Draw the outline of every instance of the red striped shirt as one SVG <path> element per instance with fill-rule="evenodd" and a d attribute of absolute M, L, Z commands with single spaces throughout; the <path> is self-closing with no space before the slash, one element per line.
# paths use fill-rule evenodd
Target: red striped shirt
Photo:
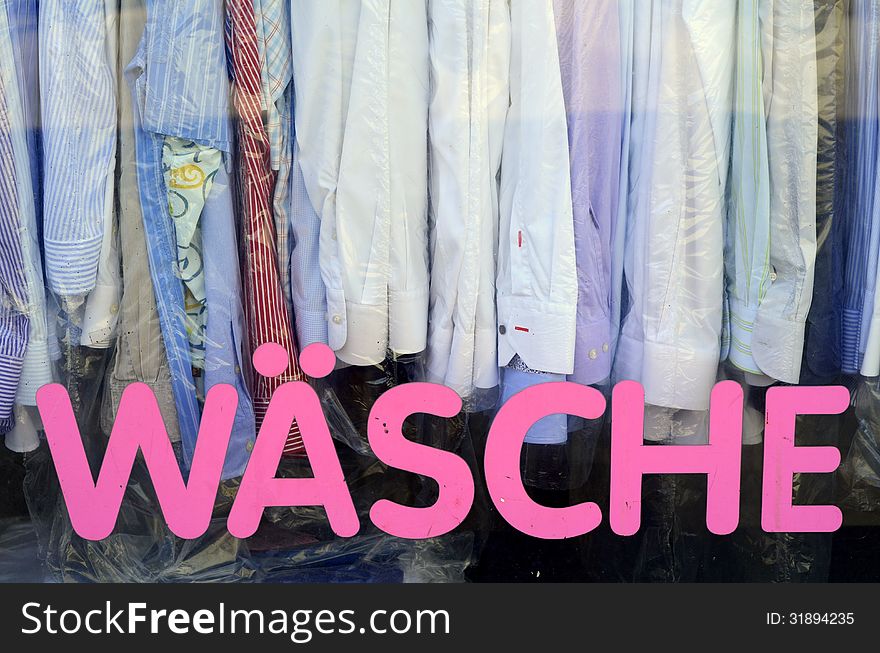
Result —
<path fill-rule="evenodd" d="M 272 208 L 275 174 L 271 168 L 268 136 L 262 119 L 261 72 L 255 18 L 252 0 L 227 0 L 230 24 L 230 44 L 234 81 L 233 103 L 238 114 L 239 147 L 242 164 L 240 171 L 243 212 L 244 301 L 251 351 L 268 342 L 278 343 L 286 349 L 290 362 L 288 369 L 279 377 L 267 378 L 255 373 L 253 384 L 253 400 L 258 430 L 265 415 L 272 393 L 284 382 L 302 380 L 304 376 L 298 364 L 290 318 L 284 303 L 275 248 L 276 237 Z M 285 447 L 285 454 L 300 454 L 304 452 L 298 425 L 294 422 Z"/>

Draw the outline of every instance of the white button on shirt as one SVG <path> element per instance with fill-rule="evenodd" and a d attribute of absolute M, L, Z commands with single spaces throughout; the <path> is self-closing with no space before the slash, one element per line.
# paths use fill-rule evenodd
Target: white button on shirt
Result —
<path fill-rule="evenodd" d="M 427 165 L 427 116 L 429 100 L 427 9 L 425 1 L 399 0 L 336 0 L 317 3 L 297 0 L 292 5 L 292 44 L 294 52 L 295 118 L 301 165 L 308 196 L 320 219 L 320 270 L 326 287 L 328 314 L 335 317 L 328 324 L 328 343 L 343 362 L 358 365 L 376 364 L 384 359 L 388 349 L 397 354 L 418 353 L 426 347 L 428 302 Z"/>
<path fill-rule="evenodd" d="M 571 374 L 573 370 L 576 314 L 578 296 L 567 126 L 552 0 L 511 0 L 512 40 L 510 74 L 510 108 L 504 137 L 501 172 L 500 227 L 497 285 L 498 323 L 506 327 L 499 337 L 499 365 L 505 366 L 517 355 L 530 369 L 559 374 Z"/>

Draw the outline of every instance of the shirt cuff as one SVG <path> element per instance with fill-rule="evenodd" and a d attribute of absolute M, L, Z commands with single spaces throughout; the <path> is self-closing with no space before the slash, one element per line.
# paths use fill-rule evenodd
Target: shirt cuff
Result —
<path fill-rule="evenodd" d="M 846 374 L 855 374 L 859 372 L 862 362 L 860 347 L 862 324 L 862 314 L 861 310 L 844 309 L 842 314 L 841 331 L 841 360 L 842 372 Z"/>
<path fill-rule="evenodd" d="M 759 311 L 755 324 L 752 340 L 752 350 L 753 356 L 763 374 L 788 384 L 798 384 L 802 362 L 805 330 L 805 322 L 770 316 Z"/>
<path fill-rule="evenodd" d="M 52 364 L 50 360 L 48 343 L 44 340 L 32 340 L 29 343 L 23 362 L 21 378 L 17 395 L 17 402 L 29 406 L 36 406 L 36 393 L 42 387 L 53 382 Z"/>
<path fill-rule="evenodd" d="M 88 297 L 83 322 L 81 344 L 88 347 L 103 349 L 110 347 L 112 343 L 118 319 L 120 295 L 120 286 L 115 285 L 97 285 Z"/>
<path fill-rule="evenodd" d="M 15 426 L 5 435 L 5 444 L 8 449 L 17 453 L 25 453 L 33 451 L 39 448 L 40 442 L 38 431 L 42 429 L 39 414 L 35 408 L 28 408 L 18 405 L 14 409 Z"/>
<path fill-rule="evenodd" d="M 644 344 L 644 363 L 642 377 L 646 403 L 664 407 L 699 411 L 708 410 L 711 392 L 716 381 L 720 352 L 718 348 L 707 351 L 700 351 L 691 346 L 676 346 L 647 340 Z"/>
<path fill-rule="evenodd" d="M 507 296 L 498 298 L 499 366 L 505 366 L 517 353 L 529 368 L 557 374 L 572 374 L 574 370 L 574 348 L 576 325 L 576 305 L 541 302 L 528 298 Z"/>
<path fill-rule="evenodd" d="M 608 379 L 611 373 L 612 359 L 612 345 L 610 333 L 611 329 L 608 318 L 603 317 L 593 322 L 578 321 L 575 339 L 575 352 L 574 371 L 569 380 L 584 385 L 596 385 Z"/>
<path fill-rule="evenodd" d="M 0 353 L 0 432 L 6 432 L 12 428 L 13 424 L 12 412 L 21 377 L 24 347 L 12 354 L 6 353 Z"/>
<path fill-rule="evenodd" d="M 389 291 L 388 340 L 388 345 L 394 354 L 415 354 L 424 351 L 426 347 L 429 295 L 428 286 L 405 291 L 399 290 L 393 290 Z"/>
<path fill-rule="evenodd" d="M 708 435 L 709 415 L 708 411 L 700 411 L 680 410 L 655 406 L 647 404 L 644 411 L 644 440 L 655 443 L 682 445 L 703 445 L 708 443 Z"/>
<path fill-rule="evenodd" d="M 63 296 L 87 295 L 95 286 L 103 237 L 99 236 L 82 242 L 56 241 L 44 238 L 44 250 L 47 284 L 54 293 Z"/>
<path fill-rule="evenodd" d="M 317 343 L 328 344 L 328 337 L 327 312 L 325 308 L 318 309 L 311 309 L 296 305 L 294 305 L 294 319 L 298 343 L 301 350 L 312 344 Z"/>
<path fill-rule="evenodd" d="M 564 414 L 553 414 L 540 419 L 529 428 L 525 440 L 528 444 L 552 445 L 565 444 L 568 439 L 568 416 Z M 512 368 L 505 368 L 503 372 L 502 391 L 502 403 L 506 403 L 509 399 L 518 393 L 530 387 L 546 383 L 566 381 L 563 375 L 555 374 L 532 373 Z"/>
<path fill-rule="evenodd" d="M 499 378 L 495 328 L 487 328 L 477 329 L 472 335 L 460 333 L 450 326 L 437 327 L 432 325 L 426 368 L 427 381 L 445 385 L 453 389 L 464 399 L 468 399 L 477 390 L 489 390 L 498 386 Z M 473 342 L 473 349 L 468 345 Z"/>
<path fill-rule="evenodd" d="M 743 371 L 758 375 L 762 373 L 752 354 L 752 340 L 755 322 L 759 307 L 746 305 L 731 298 L 729 305 L 730 345 L 728 360 L 737 368 Z"/>
<path fill-rule="evenodd" d="M 385 306 L 358 304 L 351 302 L 344 302 L 344 308 L 340 309 L 338 304 L 330 300 L 328 291 L 328 304 L 329 316 L 328 331 L 330 335 L 331 347 L 335 349 L 338 358 L 348 364 L 360 366 L 376 365 L 385 360 L 387 349 L 387 314 Z M 347 328 L 348 324 L 352 325 L 351 329 Z"/>

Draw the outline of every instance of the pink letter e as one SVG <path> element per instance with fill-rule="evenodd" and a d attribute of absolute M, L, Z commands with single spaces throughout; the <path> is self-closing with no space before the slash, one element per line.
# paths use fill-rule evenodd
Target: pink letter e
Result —
<path fill-rule="evenodd" d="M 797 414 L 840 414 L 847 409 L 850 399 L 848 389 L 839 386 L 817 387 L 791 387 L 773 387 L 767 391 L 764 454 L 762 526 L 766 532 L 833 532 L 842 526 L 842 513 L 836 506 L 793 506 L 792 501 L 793 473 L 829 473 L 834 471 L 840 463 L 840 451 L 832 447 L 796 447 L 794 440 Z"/>

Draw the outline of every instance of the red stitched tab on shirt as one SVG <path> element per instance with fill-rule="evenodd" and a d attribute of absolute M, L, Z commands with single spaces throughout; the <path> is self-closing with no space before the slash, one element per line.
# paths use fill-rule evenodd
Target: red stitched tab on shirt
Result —
<path fill-rule="evenodd" d="M 530 329 L 525 327 L 519 326 L 514 326 L 515 330 L 518 331 L 527 333 L 530 332 Z"/>
<path fill-rule="evenodd" d="M 521 248 L 523 244 L 523 235 L 521 230 L 519 230 L 518 233 L 518 247 Z"/>

